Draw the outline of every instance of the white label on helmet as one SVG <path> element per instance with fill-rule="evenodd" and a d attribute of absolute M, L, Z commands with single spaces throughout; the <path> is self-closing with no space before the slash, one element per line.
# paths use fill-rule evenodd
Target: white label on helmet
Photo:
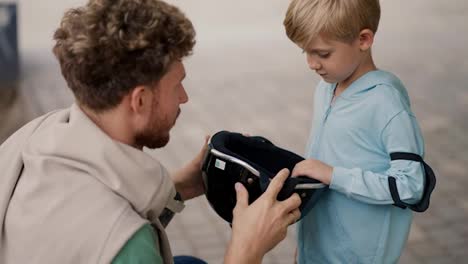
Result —
<path fill-rule="evenodd" d="M 215 163 L 215 167 L 220 169 L 222 170 L 226 169 L 225 168 L 226 163 L 224 161 L 217 159 L 216 159 Z"/>

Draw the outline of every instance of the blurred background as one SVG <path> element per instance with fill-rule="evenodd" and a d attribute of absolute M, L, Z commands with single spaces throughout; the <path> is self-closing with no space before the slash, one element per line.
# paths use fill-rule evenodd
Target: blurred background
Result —
<path fill-rule="evenodd" d="M 289 0 L 199 0 L 193 1 L 169 0 L 184 11 L 193 22 L 197 31 L 197 42 L 194 55 L 186 60 L 187 79 L 184 83 L 191 100 L 182 107 L 182 113 L 172 133 L 171 141 L 166 148 L 150 152 L 172 170 L 181 166 L 195 155 L 202 146 L 204 135 L 223 130 L 237 131 L 267 137 L 277 145 L 303 155 L 312 114 L 314 88 L 319 79 L 306 65 L 305 56 L 285 35 L 282 23 Z M 419 120 L 426 142 L 426 160 L 436 171 L 438 182 L 429 211 L 416 215 L 408 244 L 399 263 L 468 263 L 468 253 L 468 86 L 467 82 L 468 68 L 468 2 L 461 0 L 442 1 L 436 0 L 381 0 L 382 18 L 373 51 L 377 67 L 393 72 L 402 79 L 409 91 L 413 109 Z M 52 35 L 66 9 L 83 4 L 85 0 L 0 0 L 0 143 L 26 122 L 53 109 L 68 107 L 73 101 L 73 96 L 66 86 L 52 53 Z M 203 258 L 210 263 L 221 263 L 226 245 L 230 237 L 230 228 L 212 210 L 203 196 L 188 202 L 185 211 L 169 225 L 168 230 L 174 254 L 188 254 Z M 293 263 L 296 227 L 292 226 L 286 239 L 266 256 L 264 263 Z"/>

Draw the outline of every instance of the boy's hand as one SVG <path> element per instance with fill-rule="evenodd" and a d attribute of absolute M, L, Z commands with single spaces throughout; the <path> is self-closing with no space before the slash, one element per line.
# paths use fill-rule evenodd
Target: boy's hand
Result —
<path fill-rule="evenodd" d="M 292 173 L 292 177 L 302 176 L 306 176 L 317 180 L 328 185 L 332 182 L 331 181 L 333 171 L 333 167 L 318 160 L 312 159 L 307 159 L 296 164 L 294 168 Z"/>

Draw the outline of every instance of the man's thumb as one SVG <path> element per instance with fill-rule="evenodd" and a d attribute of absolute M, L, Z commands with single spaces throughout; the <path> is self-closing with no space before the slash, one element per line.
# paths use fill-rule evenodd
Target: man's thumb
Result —
<path fill-rule="evenodd" d="M 248 207 L 248 193 L 244 186 L 240 183 L 238 181 L 235 185 L 236 194 L 237 200 L 236 207 L 240 207 L 243 208 Z"/>

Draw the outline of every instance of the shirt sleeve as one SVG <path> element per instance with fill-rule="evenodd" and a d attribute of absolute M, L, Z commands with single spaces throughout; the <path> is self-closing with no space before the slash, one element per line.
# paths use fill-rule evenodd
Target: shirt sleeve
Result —
<path fill-rule="evenodd" d="M 401 200 L 407 203 L 413 204 L 417 203 L 421 199 L 423 192 L 425 179 L 423 165 L 419 162 L 404 160 L 398 160 L 390 161 L 390 153 L 395 152 L 407 152 L 417 154 L 423 157 L 423 140 L 418 126 L 415 117 L 406 111 L 401 111 L 390 120 L 382 131 L 381 136 L 382 142 L 388 154 L 390 165 L 389 169 L 383 173 L 377 173 L 370 171 L 365 171 L 359 168 L 350 168 L 334 167 L 331 181 L 330 188 L 343 193 L 350 197 L 369 204 L 394 204 L 389 188 L 388 177 L 395 177 L 398 191 Z"/>
<path fill-rule="evenodd" d="M 146 224 L 137 231 L 127 242 L 117 255 L 112 262 L 112 264 L 163 264 L 163 260 L 159 251 L 159 245 L 158 238 L 153 229 L 149 224 Z"/>

